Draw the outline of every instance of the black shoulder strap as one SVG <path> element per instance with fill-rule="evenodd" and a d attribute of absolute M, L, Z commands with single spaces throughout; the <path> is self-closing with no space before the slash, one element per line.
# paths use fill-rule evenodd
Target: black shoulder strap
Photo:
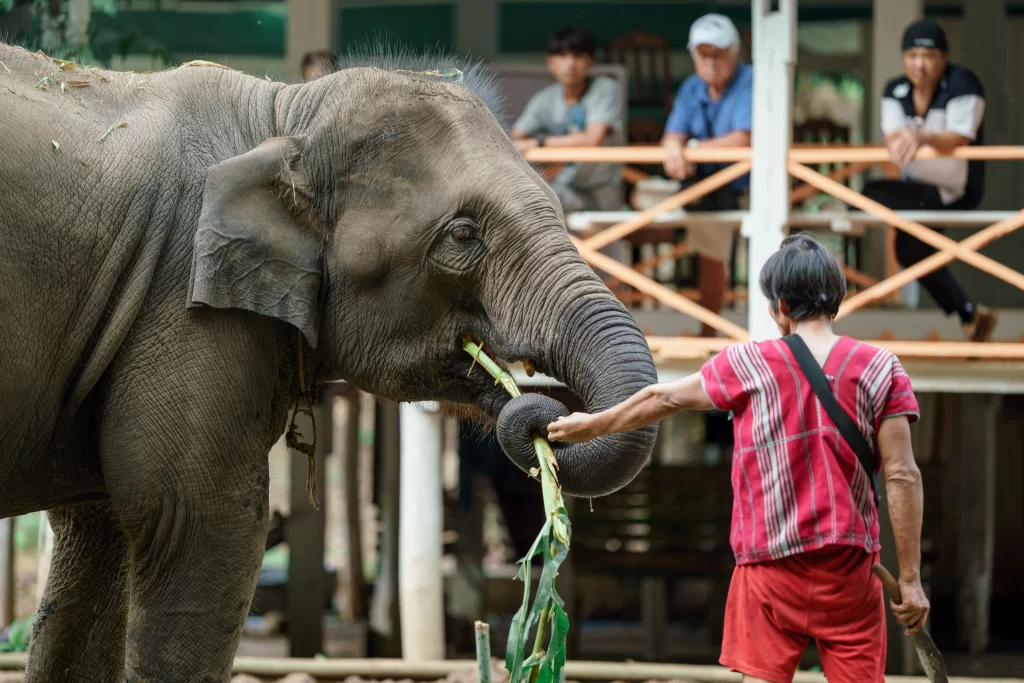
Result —
<path fill-rule="evenodd" d="M 870 479 L 876 509 L 879 504 L 878 484 L 876 471 L 877 463 L 871 448 L 851 417 L 840 405 L 834 396 L 822 369 L 802 339 L 796 333 L 783 337 L 783 341 L 789 346 L 811 387 L 843 437 L 851 447 Z"/>

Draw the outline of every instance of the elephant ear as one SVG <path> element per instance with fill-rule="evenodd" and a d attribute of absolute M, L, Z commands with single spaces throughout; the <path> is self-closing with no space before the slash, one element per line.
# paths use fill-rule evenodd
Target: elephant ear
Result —
<path fill-rule="evenodd" d="M 299 165 L 302 145 L 300 139 L 279 137 L 270 139 L 248 152 L 221 162 L 210 169 L 206 181 L 198 230 L 195 236 L 187 306 L 243 309 L 284 321 L 296 327 L 314 349 L 317 345 L 320 309 L 319 301 L 323 269 L 313 230 L 299 221 L 282 201 L 282 194 L 307 186 Z"/>

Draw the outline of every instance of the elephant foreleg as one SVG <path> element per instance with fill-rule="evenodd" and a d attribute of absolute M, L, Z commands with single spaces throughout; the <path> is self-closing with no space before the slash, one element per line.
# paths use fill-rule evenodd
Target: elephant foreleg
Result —
<path fill-rule="evenodd" d="M 123 532 L 112 514 L 109 500 L 51 509 L 48 515 L 54 535 L 52 560 L 44 593 L 34 623 L 25 683 L 48 683 L 59 680 L 86 683 L 104 683 L 123 680 L 126 611 L 127 545 Z"/>

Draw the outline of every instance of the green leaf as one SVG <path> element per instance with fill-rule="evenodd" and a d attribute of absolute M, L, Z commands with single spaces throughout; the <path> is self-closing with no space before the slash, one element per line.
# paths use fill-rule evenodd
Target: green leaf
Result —
<path fill-rule="evenodd" d="M 0 13 L 5 13 L 10 12 L 13 8 L 14 4 L 14 0 L 0 0 Z"/>
<path fill-rule="evenodd" d="M 562 670 L 566 660 L 566 646 L 569 623 L 562 599 L 555 593 L 555 603 L 552 610 L 552 627 L 551 638 L 538 675 L 537 683 L 561 683 Z"/>
<path fill-rule="evenodd" d="M 519 560 L 520 568 L 517 577 L 524 582 L 524 595 L 522 605 L 513 618 L 508 639 L 506 651 L 506 668 L 510 673 L 510 683 L 518 683 L 522 674 L 525 636 L 528 629 L 525 622 L 525 618 L 528 611 L 531 588 L 531 576 L 532 558 L 541 551 L 541 545 L 548 537 L 552 522 L 548 520 L 542 528 L 526 556 Z"/>

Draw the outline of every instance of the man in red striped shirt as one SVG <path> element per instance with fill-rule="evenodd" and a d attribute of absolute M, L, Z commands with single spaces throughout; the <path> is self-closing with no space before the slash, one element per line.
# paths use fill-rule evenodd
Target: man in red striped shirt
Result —
<path fill-rule="evenodd" d="M 751 682 L 790 683 L 809 638 L 816 638 L 825 675 L 831 683 L 882 683 L 886 653 L 884 600 L 881 586 L 870 571 L 879 556 L 879 522 L 872 489 L 872 479 L 821 404 L 786 342 L 775 339 L 732 346 L 705 363 L 700 372 L 675 382 L 649 386 L 618 405 L 593 415 L 578 413 L 555 420 L 547 427 L 550 440 L 576 442 L 652 424 L 685 409 L 731 411 L 736 442 L 732 462 L 733 501 L 731 540 L 737 563 L 730 585 L 720 662 Z M 919 407 L 907 375 L 895 354 L 834 333 L 831 324 L 846 293 L 846 280 L 836 259 L 814 239 L 800 234 L 787 237 L 760 273 L 760 285 L 782 335 L 798 334 L 820 365 L 840 406 L 850 415 L 884 469 L 889 514 L 894 531 L 903 603 L 890 606 L 909 635 L 921 629 L 930 608 L 919 579 L 923 494 L 920 473 L 913 457 L 909 425 L 919 418 Z"/>

